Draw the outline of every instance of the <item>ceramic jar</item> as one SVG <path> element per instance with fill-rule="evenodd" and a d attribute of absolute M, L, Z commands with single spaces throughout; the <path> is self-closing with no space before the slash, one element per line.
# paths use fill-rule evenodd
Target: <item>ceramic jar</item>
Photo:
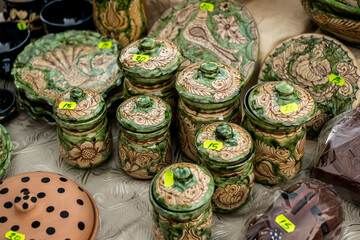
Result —
<path fill-rule="evenodd" d="M 124 48 L 126 46 L 130 43 L 146 35 L 146 22 L 145 9 L 143 4 L 143 0 L 93 0 L 93 15 L 94 23 L 97 29 L 97 31 L 104 35 L 106 35 L 117 40 Z"/>
<path fill-rule="evenodd" d="M 17 109 L 16 98 L 13 92 L 10 91 L 5 89 L 0 89 L 0 123 L 3 123 L 8 121 L 15 117 L 17 113 Z"/>
<path fill-rule="evenodd" d="M 74 88 L 61 93 L 56 99 L 53 107 L 55 118 L 57 124 L 58 142 L 61 155 L 66 162 L 75 167 L 82 168 L 92 168 L 98 166 L 108 159 L 112 150 L 112 140 L 111 131 L 106 114 L 107 110 L 105 101 L 99 94 L 89 89 Z"/>
<path fill-rule="evenodd" d="M 255 153 L 253 143 L 251 136 L 246 130 L 234 123 L 216 122 L 203 127 L 196 135 L 196 146 L 202 165 L 208 169 L 214 178 L 215 186 L 215 190 L 212 199 L 213 210 L 220 212 L 232 212 L 240 208 L 246 204 L 250 198 L 253 191 L 255 176 L 253 172 L 253 160 Z M 214 146 L 214 144 L 220 144 Z"/>
<path fill-rule="evenodd" d="M 254 169 L 256 181 L 266 185 L 274 185 L 294 178 L 300 169 L 304 152 L 306 137 L 306 122 L 310 120 L 315 114 L 317 109 L 316 104 L 312 96 L 302 88 L 289 82 L 283 81 L 278 82 L 269 82 L 253 86 L 245 95 L 244 102 L 245 115 L 244 126 L 251 135 L 254 141 L 255 148 Z"/>
<path fill-rule="evenodd" d="M 11 156 L 13 149 L 12 142 L 10 138 L 10 136 L 6 129 L 0 123 L 0 180 L 1 178 L 1 177 L 7 169 L 9 167 L 10 163 Z"/>
<path fill-rule="evenodd" d="M 1 239 L 65 239 L 88 240 L 95 240 L 99 224 L 99 213 L 95 202 L 92 196 L 85 189 L 68 178 L 58 174 L 47 172 L 28 172 L 5 179 L 0 185 L 0 231 Z M 19 238 L 9 231 L 25 235 L 24 238 Z"/>
<path fill-rule="evenodd" d="M 195 135 L 201 128 L 210 123 L 223 121 L 228 122 L 232 121 L 240 124 L 241 120 L 240 103 L 239 98 L 240 92 L 244 85 L 244 79 L 237 70 L 229 66 L 219 62 L 207 61 L 203 61 L 190 65 L 178 74 L 175 85 L 179 96 L 177 114 L 179 134 L 181 150 L 193 161 L 198 162 L 197 152 L 195 146 Z"/>
<path fill-rule="evenodd" d="M 142 95 L 130 98 L 121 104 L 118 109 L 116 115 L 120 126 L 118 142 L 118 150 L 120 166 L 127 174 L 135 178 L 142 179 L 151 179 L 162 169 L 171 163 L 171 141 L 169 128 L 172 116 L 170 106 L 159 97 Z"/>
<path fill-rule="evenodd" d="M 212 214 L 211 203 L 211 199 L 214 189 L 214 182 L 210 173 L 205 169 L 198 165 L 184 162 L 171 165 L 167 167 L 157 174 L 150 184 L 150 200 L 153 207 L 152 213 L 153 223 L 153 233 L 156 240 L 191 239 L 197 239 L 208 240 L 211 236 Z"/>

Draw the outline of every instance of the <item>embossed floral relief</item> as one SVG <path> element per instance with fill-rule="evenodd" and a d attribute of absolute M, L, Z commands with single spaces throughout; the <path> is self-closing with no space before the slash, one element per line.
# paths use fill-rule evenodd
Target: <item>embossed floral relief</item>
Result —
<path fill-rule="evenodd" d="M 218 187 L 215 191 L 212 197 L 213 202 L 220 208 L 230 210 L 234 209 L 240 206 L 245 202 L 249 195 L 249 188 L 245 185 L 232 184 L 228 184 L 225 188 L 221 187 Z"/>
<path fill-rule="evenodd" d="M 45 76 L 43 72 L 38 70 L 32 70 L 22 69 L 21 72 L 21 77 L 25 82 L 29 83 L 34 91 L 43 95 L 49 98 L 54 99 L 58 96 L 58 94 L 52 90 L 50 90 L 46 89 L 47 83 L 46 79 L 45 81 Z"/>
<path fill-rule="evenodd" d="M 239 25 L 237 21 L 234 16 L 226 17 L 224 15 L 220 14 L 218 15 L 214 15 L 213 17 L 218 23 L 216 30 L 217 34 L 219 35 L 222 40 L 226 40 L 230 43 L 237 44 L 242 44 L 244 45 L 249 43 L 249 41 L 244 35 L 243 36 L 239 30 Z"/>
<path fill-rule="evenodd" d="M 329 115 L 325 113 L 321 113 L 321 110 L 318 110 L 317 112 L 311 120 L 306 123 L 306 126 L 311 126 L 314 130 L 315 131 L 319 131 L 322 127 L 330 118 L 330 116 Z"/>
<path fill-rule="evenodd" d="M 122 10 L 120 11 L 117 10 L 118 2 L 114 1 L 109 1 L 106 3 L 106 7 L 105 11 L 100 13 L 100 18 L 101 16 L 102 23 L 107 30 L 112 31 L 116 30 L 120 30 L 122 31 L 128 28 L 128 19 L 126 15 L 126 12 Z"/>
<path fill-rule="evenodd" d="M 71 159 L 69 159 L 69 163 L 73 165 L 78 165 L 83 168 L 91 167 L 102 162 L 103 160 L 102 154 L 104 150 L 104 142 L 100 141 L 94 142 L 85 141 L 85 142 L 80 145 L 81 146 L 75 145 L 73 149 L 69 151 L 69 155 L 71 156 Z"/>

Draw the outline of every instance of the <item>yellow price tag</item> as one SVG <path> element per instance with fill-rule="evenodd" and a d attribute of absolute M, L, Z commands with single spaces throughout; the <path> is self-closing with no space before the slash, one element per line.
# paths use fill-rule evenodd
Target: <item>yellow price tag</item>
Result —
<path fill-rule="evenodd" d="M 60 102 L 59 107 L 60 109 L 69 110 L 74 110 L 76 107 L 76 102 Z"/>
<path fill-rule="evenodd" d="M 275 220 L 275 222 L 279 224 L 283 229 L 289 233 L 290 233 L 294 231 L 296 226 L 291 222 L 282 214 L 278 216 L 277 216 Z"/>
<path fill-rule="evenodd" d="M 345 79 L 338 76 L 334 74 L 330 74 L 329 79 L 329 81 L 338 85 L 341 86 L 345 84 Z"/>
<path fill-rule="evenodd" d="M 22 22 L 18 23 L 17 22 L 17 26 L 19 30 L 26 30 L 27 28 L 27 27 L 26 23 Z"/>
<path fill-rule="evenodd" d="M 132 59 L 133 61 L 140 62 L 147 62 L 149 59 L 149 55 L 134 55 Z"/>
<path fill-rule="evenodd" d="M 174 177 L 173 172 L 169 171 L 165 171 L 164 176 L 164 186 L 166 187 L 170 187 L 174 185 Z"/>
<path fill-rule="evenodd" d="M 214 9 L 214 5 L 210 3 L 201 3 L 200 5 L 200 9 L 209 11 L 213 11 Z"/>
<path fill-rule="evenodd" d="M 108 49 L 112 47 L 112 42 L 110 41 L 104 41 L 106 42 L 101 42 L 98 44 L 98 48 L 101 49 Z"/>
<path fill-rule="evenodd" d="M 219 151 L 223 148 L 223 144 L 224 143 L 215 141 L 207 140 L 206 140 L 203 145 L 204 148 L 207 149 Z"/>
<path fill-rule="evenodd" d="M 299 107 L 297 103 L 290 103 L 292 104 L 288 104 L 280 107 L 281 114 L 282 112 L 285 115 L 299 110 Z"/>
<path fill-rule="evenodd" d="M 25 240 L 25 235 L 12 231 L 10 231 L 5 234 L 5 238 L 13 240 Z"/>

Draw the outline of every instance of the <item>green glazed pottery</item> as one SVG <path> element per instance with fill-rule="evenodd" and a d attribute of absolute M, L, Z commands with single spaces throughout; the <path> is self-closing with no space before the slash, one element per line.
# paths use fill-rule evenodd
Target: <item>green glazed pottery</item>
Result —
<path fill-rule="evenodd" d="M 284 41 L 272 50 L 264 62 L 259 77 L 259 82 L 268 81 L 280 81 L 284 80 L 289 81 L 305 89 L 313 96 L 317 103 L 318 110 L 314 118 L 307 123 L 307 136 L 312 139 L 317 138 L 323 125 L 330 119 L 340 113 L 356 107 L 360 106 L 360 68 L 355 57 L 350 50 L 338 41 L 324 35 L 314 34 L 303 34 Z M 337 76 L 343 78 L 343 82 L 334 82 Z"/>
<path fill-rule="evenodd" d="M 343 3 L 349 6 L 352 6 L 357 8 L 360 7 L 360 1 L 358 0 L 335 0 L 341 3 Z"/>
<path fill-rule="evenodd" d="M 294 178 L 300 169 L 306 141 L 306 124 L 315 114 L 317 109 L 315 101 L 309 93 L 300 87 L 289 82 L 282 81 L 280 82 L 269 82 L 256 85 L 249 89 L 245 95 L 244 102 L 245 115 L 244 126 L 247 131 L 251 134 L 255 145 L 254 169 L 256 181 L 266 185 L 274 185 Z"/>
<path fill-rule="evenodd" d="M 162 169 L 171 163 L 171 141 L 169 128 L 172 116 L 171 109 L 169 105 L 160 98 L 153 96 L 142 95 L 130 98 L 124 102 L 119 106 L 116 114 L 120 127 L 118 143 L 118 150 L 120 166 L 127 174 L 135 178 L 144 179 L 151 179 Z"/>
<path fill-rule="evenodd" d="M 59 94 L 66 90 L 76 87 L 91 89 L 97 92 L 110 104 L 114 101 L 114 95 L 119 98 L 118 94 L 121 89 L 122 75 L 117 65 L 116 59 L 119 49 L 116 41 L 102 36 L 96 32 L 88 31 L 68 31 L 63 33 L 53 34 L 49 34 L 30 44 L 19 54 L 14 64 L 12 74 L 19 99 L 20 105 L 24 107 L 33 118 L 42 118 L 51 124 L 55 124 L 52 108 L 55 100 Z"/>
<path fill-rule="evenodd" d="M 144 11 L 145 9 L 143 3 L 145 2 L 142 0 L 93 0 L 93 15 L 94 23 L 97 29 L 102 35 L 106 35 L 118 41 L 121 45 L 123 47 L 127 46 L 130 43 L 138 39 L 146 34 L 146 16 Z"/>
<path fill-rule="evenodd" d="M 11 141 L 9 133 L 7 131 L 4 126 L 0 124 L 0 177 L 6 171 L 10 164 L 11 156 L 13 149 L 12 141 Z"/>
<path fill-rule="evenodd" d="M 111 154 L 112 146 L 112 140 L 111 131 L 106 114 L 106 105 L 104 99 L 94 91 L 88 89 L 74 88 L 61 93 L 56 99 L 53 107 L 55 118 L 57 124 L 58 144 L 62 158 L 72 166 L 80 168 L 93 168 L 98 166 L 105 162 Z"/>
<path fill-rule="evenodd" d="M 180 98 L 178 104 L 177 115 L 179 127 L 179 131 L 180 145 L 183 152 L 193 161 L 198 162 L 198 158 L 196 149 L 194 145 L 196 133 L 204 126 L 212 122 L 227 121 L 225 122 L 233 121 L 240 123 L 241 115 L 239 105 L 240 103 L 239 98 L 240 92 L 245 83 L 243 79 L 237 70 L 230 66 L 219 62 L 203 61 L 189 66 L 179 73 L 176 80 L 175 86 Z"/>
<path fill-rule="evenodd" d="M 211 202 L 211 197 L 214 191 L 214 182 L 210 173 L 205 169 L 199 165 L 188 163 L 177 163 L 167 167 L 157 174 L 150 184 L 150 200 L 153 207 L 152 215 L 153 217 L 153 232 L 155 240 L 192 239 L 199 239 L 208 240 L 211 236 L 212 215 Z"/>
<path fill-rule="evenodd" d="M 206 1 L 192 0 L 187 0 L 179 5 L 171 8 L 165 12 L 152 28 L 149 34 L 150 37 L 154 37 L 165 38 L 178 44 L 184 52 L 184 56 L 189 60 L 183 64 L 195 63 L 203 60 L 220 61 L 232 66 L 238 70 L 246 83 L 249 81 L 254 71 L 258 57 L 259 45 L 259 39 L 258 32 L 255 21 L 249 11 L 240 3 L 234 0 L 226 1 L 210 0 Z"/>
<path fill-rule="evenodd" d="M 196 146 L 202 165 L 206 167 L 211 173 L 214 179 L 215 185 L 215 190 L 212 199 L 213 210 L 220 212 L 232 212 L 240 208 L 246 204 L 250 198 L 253 190 L 255 176 L 253 172 L 253 159 L 255 155 L 254 145 L 250 134 L 243 128 L 233 123 L 217 122 L 208 125 L 200 130 L 196 135 Z M 210 146 L 208 141 L 212 141 Z M 221 144 L 220 146 L 214 145 L 215 144 Z"/>

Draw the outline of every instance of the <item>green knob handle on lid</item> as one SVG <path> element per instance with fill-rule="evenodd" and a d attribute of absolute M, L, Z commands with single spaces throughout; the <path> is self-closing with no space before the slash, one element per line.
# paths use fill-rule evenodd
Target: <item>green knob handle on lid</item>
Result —
<path fill-rule="evenodd" d="M 215 132 L 215 135 L 217 139 L 224 141 L 233 137 L 233 131 L 232 127 L 228 124 L 224 123 L 217 125 Z"/>
<path fill-rule="evenodd" d="M 141 50 L 146 51 L 154 49 L 156 46 L 156 40 L 152 38 L 144 38 L 140 41 L 139 45 Z"/>
<path fill-rule="evenodd" d="M 294 86 L 288 82 L 284 81 L 280 81 L 282 82 L 277 83 L 275 86 L 276 91 L 282 96 L 288 96 L 293 94 L 294 92 Z"/>
<path fill-rule="evenodd" d="M 144 109 L 149 108 L 151 105 L 151 98 L 148 96 L 140 96 L 136 101 L 135 103 L 137 107 Z"/>
<path fill-rule="evenodd" d="M 70 98 L 75 101 L 77 102 L 85 98 L 86 95 L 84 91 L 82 90 L 84 89 L 78 88 L 73 88 L 70 92 Z"/>
<path fill-rule="evenodd" d="M 175 179 L 183 184 L 185 184 L 190 180 L 192 179 L 193 175 L 191 171 L 188 167 L 178 167 L 173 171 Z"/>
<path fill-rule="evenodd" d="M 200 71 L 204 73 L 205 76 L 210 78 L 214 78 L 214 75 L 220 72 L 220 69 L 217 63 L 212 61 L 204 61 L 200 66 Z"/>

